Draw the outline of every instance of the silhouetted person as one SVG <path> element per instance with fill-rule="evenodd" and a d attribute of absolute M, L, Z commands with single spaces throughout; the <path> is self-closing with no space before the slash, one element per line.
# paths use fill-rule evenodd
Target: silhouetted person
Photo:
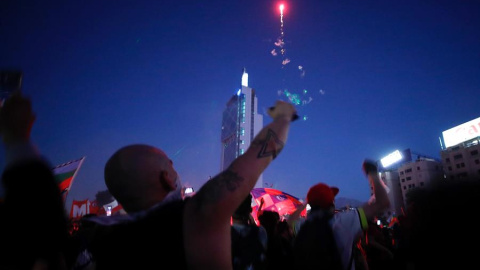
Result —
<path fill-rule="evenodd" d="M 289 226 L 285 221 L 281 221 L 279 213 L 275 211 L 263 210 L 258 218 L 261 225 L 265 227 L 268 236 L 267 255 L 267 269 L 292 269 L 293 265 L 293 251 L 292 242 L 288 239 L 284 237 L 282 229 Z"/>
<path fill-rule="evenodd" d="M 232 216 L 232 254 L 233 270 L 246 270 L 248 269 L 253 270 L 266 269 L 267 232 L 263 226 L 258 226 L 251 215 L 252 209 L 251 205 L 252 201 L 252 195 L 249 194 Z"/>
<path fill-rule="evenodd" d="M 36 118 L 29 99 L 22 96 L 19 91 L 5 101 L 4 105 L 0 109 L 0 132 L 6 155 L 6 165 L 2 177 L 2 185 L 0 189 L 4 189 L 4 198 L 0 203 L 0 244 L 2 248 L 0 255 L 0 269 L 66 269 L 66 264 L 64 251 L 68 235 L 67 219 L 60 190 L 56 182 L 49 162 L 41 156 L 36 147 L 30 140 L 31 130 Z"/>

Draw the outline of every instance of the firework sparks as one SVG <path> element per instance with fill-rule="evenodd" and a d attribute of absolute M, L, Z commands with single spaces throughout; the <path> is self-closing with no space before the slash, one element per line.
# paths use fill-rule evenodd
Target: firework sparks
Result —
<path fill-rule="evenodd" d="M 284 43 L 285 45 L 284 38 L 284 24 L 283 17 L 284 13 L 283 12 L 285 7 L 284 4 L 280 4 L 279 6 L 280 14 L 280 37 L 276 44 L 275 45 L 279 46 L 283 61 L 282 62 L 282 68 L 291 60 L 285 59 L 285 52 Z"/>

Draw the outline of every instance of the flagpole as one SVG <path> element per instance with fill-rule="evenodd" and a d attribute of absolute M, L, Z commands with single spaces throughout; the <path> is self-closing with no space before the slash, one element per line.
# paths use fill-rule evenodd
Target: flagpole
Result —
<path fill-rule="evenodd" d="M 66 199 L 70 191 L 70 189 L 73 183 L 76 176 L 82 165 L 84 160 L 85 160 L 86 156 L 83 156 L 80 160 L 79 164 L 72 177 L 72 179 L 69 184 L 67 191 L 67 193 L 65 197 L 65 201 L 66 203 Z"/>

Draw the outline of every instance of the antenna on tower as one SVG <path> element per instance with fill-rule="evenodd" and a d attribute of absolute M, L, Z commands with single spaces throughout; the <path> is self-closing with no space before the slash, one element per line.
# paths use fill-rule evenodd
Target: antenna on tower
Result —
<path fill-rule="evenodd" d="M 245 67 L 243 68 L 242 81 L 242 86 L 248 87 L 248 74 Z"/>

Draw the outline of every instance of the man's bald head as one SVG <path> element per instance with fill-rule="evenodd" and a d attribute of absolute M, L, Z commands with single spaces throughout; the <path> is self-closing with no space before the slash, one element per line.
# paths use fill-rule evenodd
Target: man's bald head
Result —
<path fill-rule="evenodd" d="M 128 212 L 134 212 L 144 210 L 163 200 L 168 193 L 180 187 L 180 183 L 176 183 L 178 177 L 176 172 L 173 167 L 172 162 L 166 154 L 161 150 L 152 146 L 141 144 L 135 144 L 123 147 L 113 154 L 106 163 L 104 173 L 105 183 L 111 193 L 123 207 Z"/>

